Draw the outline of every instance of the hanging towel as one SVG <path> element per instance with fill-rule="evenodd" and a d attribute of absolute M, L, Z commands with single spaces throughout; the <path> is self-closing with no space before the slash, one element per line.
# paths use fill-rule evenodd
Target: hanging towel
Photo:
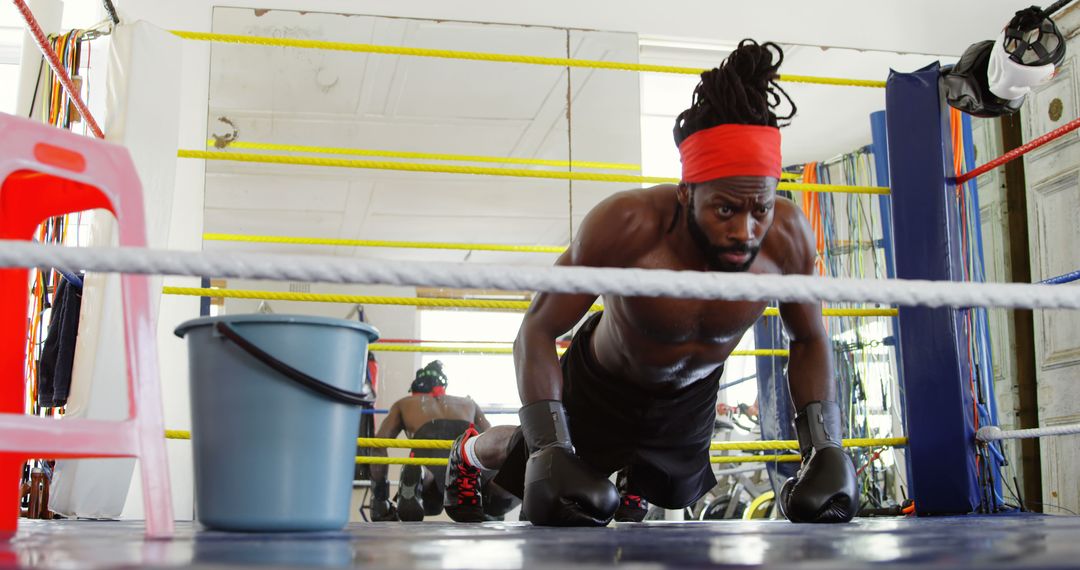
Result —
<path fill-rule="evenodd" d="M 69 394 L 81 306 L 82 294 L 81 287 L 65 278 L 59 281 L 53 300 L 47 336 L 42 351 L 39 373 L 38 405 L 42 407 L 59 407 L 65 405 Z"/>

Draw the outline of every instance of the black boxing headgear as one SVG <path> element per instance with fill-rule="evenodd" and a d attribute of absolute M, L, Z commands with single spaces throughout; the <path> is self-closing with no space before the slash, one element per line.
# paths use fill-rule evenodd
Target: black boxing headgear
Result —
<path fill-rule="evenodd" d="M 1066 53 L 1066 39 L 1059 30 L 1053 20 L 1038 7 L 1033 6 L 1026 9 L 1018 11 L 1003 30 L 1002 46 L 1010 59 L 1017 64 L 1033 67 L 1051 64 L 1056 65 L 1061 63 Z"/>
<path fill-rule="evenodd" d="M 1036 6 L 1016 12 L 998 39 L 975 43 L 968 47 L 955 66 L 943 68 L 942 85 L 949 105 L 972 115 L 980 117 L 995 117 L 1014 113 L 1020 108 L 1031 89 L 1053 77 L 1056 67 L 1065 57 L 1065 39 L 1050 17 Z"/>
<path fill-rule="evenodd" d="M 416 394 L 431 394 L 439 396 L 444 394 L 447 384 L 447 378 L 442 369 L 442 361 L 434 360 L 422 369 L 417 370 L 414 380 L 410 387 L 410 392 Z"/>

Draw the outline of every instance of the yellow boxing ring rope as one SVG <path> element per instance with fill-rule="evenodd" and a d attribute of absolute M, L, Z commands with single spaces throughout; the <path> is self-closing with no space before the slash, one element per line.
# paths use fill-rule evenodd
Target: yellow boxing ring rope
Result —
<path fill-rule="evenodd" d="M 557 254 L 566 252 L 567 246 L 538 246 L 514 244 L 501 244 L 454 242 L 433 242 L 382 240 L 370 240 L 335 238 L 314 238 L 294 236 L 282 236 L 216 233 L 203 233 L 203 241 L 245 242 L 250 243 L 273 243 L 280 244 L 360 247 L 403 248 L 447 250 L 509 252 Z"/>
<path fill-rule="evenodd" d="M 306 245 L 400 248 L 481 251 L 532 253 L 561 253 L 566 250 L 566 246 L 540 246 L 444 242 L 424 242 L 381 240 L 361 240 L 347 239 L 249 235 L 218 233 L 203 233 L 204 241 L 217 241 Z"/>
<path fill-rule="evenodd" d="M 316 146 L 236 141 L 232 141 L 220 146 L 212 140 L 208 140 L 208 147 L 307 153 L 364 156 L 459 162 L 481 162 L 501 164 L 518 164 L 553 167 L 611 170 L 638 171 L 642 167 L 638 164 L 520 158 L 483 155 L 471 155 L 399 151 Z"/>
<path fill-rule="evenodd" d="M 369 350 L 376 352 L 405 352 L 430 353 L 479 354 L 512 354 L 513 350 L 510 345 L 484 347 L 470 346 L 447 346 L 443 345 L 435 346 L 424 344 L 417 345 L 409 344 L 401 344 L 381 343 L 377 342 L 369 345 Z M 736 356 L 789 357 L 789 349 L 752 349 L 750 350 L 733 350 L 729 356 Z M 566 349 L 562 347 L 556 347 L 560 356 Z"/>
<path fill-rule="evenodd" d="M 381 438 L 357 438 L 357 446 L 368 448 L 431 449 L 450 450 L 454 440 L 416 440 Z M 734 451 L 797 450 L 798 441 L 790 440 L 761 441 L 713 442 L 710 446 L 710 451 Z M 421 465 L 438 466 L 448 464 L 445 458 L 414 458 L 358 456 L 355 462 L 359 464 L 374 464 Z M 800 461 L 801 457 L 795 454 L 779 454 L 773 455 L 727 456 L 711 456 L 710 461 L 715 464 L 722 463 L 789 462 Z M 842 440 L 842 445 L 847 448 L 856 447 L 881 447 L 902 446 L 908 444 L 908 437 L 894 437 L 892 438 L 854 438 Z M 191 432 L 183 430 L 166 430 L 166 439 L 191 439 Z"/>
<path fill-rule="evenodd" d="M 162 293 L 168 295 L 289 301 L 409 306 L 422 307 L 459 308 L 524 311 L 529 307 L 532 301 L 510 301 L 471 299 L 451 299 L 329 294 L 225 289 L 177 287 L 167 286 L 162 288 Z M 823 308 L 822 315 L 826 317 L 894 317 L 898 315 L 898 308 Z M 778 308 L 770 307 L 765 309 L 763 316 L 774 317 L 779 315 Z M 589 310 L 593 312 L 603 310 L 603 304 L 593 304 Z"/>
<path fill-rule="evenodd" d="M 706 70 L 696 68 L 568 58 L 546 57 L 396 46 L 287 38 L 276 38 L 257 36 L 172 30 L 173 34 L 188 40 L 280 47 L 285 47 L 408 56 L 553 66 L 691 75 L 698 75 Z M 782 74 L 778 76 L 777 81 L 840 86 L 885 88 L 885 81 L 821 77 Z"/>
<path fill-rule="evenodd" d="M 448 460 L 443 458 L 384 457 L 366 456 L 357 456 L 354 461 L 358 464 L 444 466 L 448 465 Z M 750 463 L 791 462 L 801 461 L 801 456 L 792 454 L 783 455 L 733 456 L 710 456 L 710 463 L 715 464 Z"/>
<path fill-rule="evenodd" d="M 321 154 L 382 157 L 459 162 L 483 162 L 501 164 L 521 164 L 552 167 L 612 170 L 641 171 L 640 164 L 522 158 L 484 155 L 473 155 L 385 150 L 381 149 L 364 149 L 344 147 L 334 147 L 253 142 L 239 141 L 235 140 L 221 143 L 210 138 L 207 142 L 207 148 L 223 149 L 227 148 Z M 797 180 L 802 177 L 795 173 L 785 172 L 781 174 L 781 180 Z"/>
<path fill-rule="evenodd" d="M 373 448 L 422 449 L 451 449 L 454 440 L 407 439 L 378 438 L 357 438 L 358 447 Z M 729 441 L 711 442 L 710 451 L 756 451 L 779 450 L 798 450 L 798 442 L 794 440 L 768 440 L 764 441 Z M 881 447 L 902 446 L 908 444 L 908 437 L 894 437 L 892 438 L 851 438 L 842 440 L 843 447 L 851 448 L 858 447 Z"/>
<path fill-rule="evenodd" d="M 661 184 L 679 182 L 678 178 L 580 172 L 555 171 L 434 164 L 295 156 L 181 149 L 176 153 L 179 158 L 234 161 L 252 163 L 280 164 L 419 172 L 479 175 L 562 180 Z M 888 187 L 840 185 L 830 184 L 814 184 L 780 181 L 777 190 L 786 191 L 887 195 L 891 192 Z"/>

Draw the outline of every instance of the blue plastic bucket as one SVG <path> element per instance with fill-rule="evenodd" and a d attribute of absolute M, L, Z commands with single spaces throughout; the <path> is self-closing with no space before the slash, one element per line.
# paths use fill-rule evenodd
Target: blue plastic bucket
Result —
<path fill-rule="evenodd" d="M 256 314 L 193 319 L 178 326 L 174 334 L 187 339 L 189 358 L 196 515 L 201 524 L 214 529 L 251 532 L 340 530 L 348 523 L 361 405 L 374 397 L 364 392 L 368 344 L 378 338 L 377 329 L 359 322 L 311 316 Z"/>

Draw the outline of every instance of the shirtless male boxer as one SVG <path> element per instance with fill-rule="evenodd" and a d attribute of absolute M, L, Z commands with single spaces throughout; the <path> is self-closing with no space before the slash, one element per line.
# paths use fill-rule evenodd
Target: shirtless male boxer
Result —
<path fill-rule="evenodd" d="M 525 317 L 513 349 L 521 401 L 521 428 L 497 427 L 481 435 L 466 431 L 455 443 L 447 473 L 446 506 L 457 521 L 481 521 L 477 498 L 450 510 L 460 488 L 473 488 L 483 472 L 498 469 L 495 482 L 523 500 L 523 517 L 538 525 L 606 525 L 618 508 L 619 496 L 608 475 L 625 467 L 627 489 L 654 504 L 674 510 L 693 503 L 716 483 L 708 457 L 719 381 L 725 361 L 746 331 L 762 316 L 766 302 L 604 296 L 605 310 L 586 319 L 560 362 L 554 340 L 585 317 L 596 295 L 538 294 Z M 678 116 L 673 133 L 684 165 L 680 184 L 617 192 L 590 211 L 570 247 L 556 265 L 813 275 L 816 255 L 811 225 L 794 203 L 775 194 L 781 170 L 779 125 L 794 116 L 795 106 L 775 81 L 784 55 L 778 45 L 744 40 L 720 67 L 702 73 L 690 107 Z M 854 465 L 841 448 L 842 427 L 833 376 L 831 343 L 823 327 L 820 303 L 780 303 L 779 312 L 790 338 L 789 378 L 802 463 L 799 473 L 784 484 L 778 501 L 787 519 L 797 522 L 847 522 L 858 510 Z M 791 105 L 791 112 L 779 118 L 774 111 L 784 99 Z"/>
<path fill-rule="evenodd" d="M 480 431 L 487 430 L 490 425 L 479 406 L 470 398 L 452 396 L 445 394 L 448 383 L 440 361 L 436 360 L 418 371 L 410 388 L 411 395 L 394 402 L 374 437 L 395 439 L 403 429 L 410 439 L 454 439 L 475 425 Z M 371 465 L 373 492 L 370 507 L 372 521 L 422 521 L 425 515 L 433 516 L 442 513 L 445 467 L 427 467 L 408 465 L 402 466 L 396 507 L 390 500 L 386 465 Z M 517 501 L 503 491 L 489 486 L 486 490 L 485 512 L 491 516 L 500 516 L 516 505 Z M 414 450 L 412 457 L 447 457 L 447 450 Z M 386 449 L 372 449 L 372 455 L 387 456 Z"/>

